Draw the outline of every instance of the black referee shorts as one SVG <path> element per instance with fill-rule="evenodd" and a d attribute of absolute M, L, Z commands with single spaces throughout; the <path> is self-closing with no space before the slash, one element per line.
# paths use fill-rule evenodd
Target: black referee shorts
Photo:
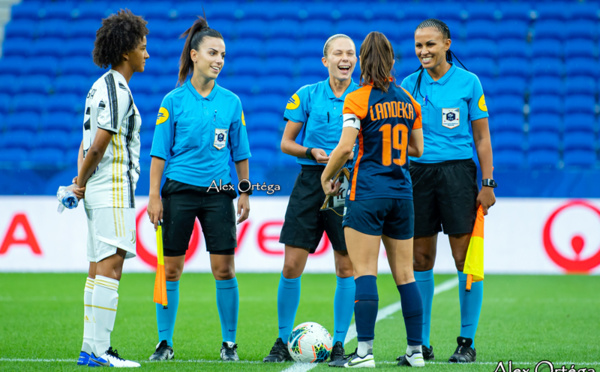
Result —
<path fill-rule="evenodd" d="M 448 235 L 454 235 L 472 233 L 476 215 L 476 200 L 478 192 L 477 178 L 477 167 L 472 159 L 456 160 L 429 164 L 410 161 L 410 171 L 413 187 L 413 195 L 415 219 L 414 235 L 416 238 L 434 235 L 441 231 Z"/>
<path fill-rule="evenodd" d="M 224 191 L 217 192 L 167 179 L 161 192 L 163 205 L 163 233 L 164 255 L 168 257 L 186 255 L 196 218 L 199 220 L 206 243 L 207 251 L 212 254 L 227 255 L 234 255 L 237 244 L 235 211 L 232 200 L 235 196 L 235 192 L 231 193 Z"/>
<path fill-rule="evenodd" d="M 347 251 L 343 232 L 342 223 L 343 207 L 335 211 L 329 210 L 319 211 L 325 199 L 325 195 L 321 186 L 321 177 L 324 167 L 303 165 L 300 173 L 297 178 L 289 200 L 279 242 L 288 245 L 303 248 L 314 254 L 325 230 L 335 251 Z"/>

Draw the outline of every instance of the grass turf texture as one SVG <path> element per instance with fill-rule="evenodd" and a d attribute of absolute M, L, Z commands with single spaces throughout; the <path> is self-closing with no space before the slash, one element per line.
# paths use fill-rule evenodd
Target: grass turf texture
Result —
<path fill-rule="evenodd" d="M 533 368 L 540 360 L 549 360 L 560 366 L 568 363 L 567 367 L 600 369 L 600 347 L 598 343 L 600 298 L 597 293 L 600 282 L 599 276 L 511 276 L 487 275 L 485 281 L 483 310 L 476 340 L 477 363 L 470 365 L 451 365 L 446 362 L 455 349 L 460 323 L 457 286 L 434 297 L 431 340 L 437 360 L 425 368 L 446 371 L 495 371 L 499 361 L 503 361 L 508 372 L 508 360 L 513 361 L 513 368 Z M 237 339 L 241 363 L 223 363 L 219 361 L 220 327 L 215 301 L 215 282 L 210 274 L 183 274 L 181 284 L 181 297 L 174 339 L 175 361 L 159 363 L 147 361 L 158 341 L 154 305 L 152 301 L 154 276 L 150 274 L 124 274 L 119 289 L 119 308 L 111 342 L 123 357 L 141 362 L 144 370 L 194 370 L 279 371 L 291 367 L 294 363 L 276 364 L 262 364 L 262 359 L 269 351 L 277 335 L 276 297 L 279 274 L 238 274 L 240 297 L 240 313 Z M 71 370 L 76 371 L 87 368 L 74 365 L 81 346 L 83 323 L 83 290 L 86 274 L 10 274 L 0 274 L 0 370 Z M 302 299 L 295 322 L 314 321 L 333 331 L 333 298 L 335 287 L 335 275 L 306 274 L 302 279 Z M 397 368 L 394 359 L 405 351 L 406 343 L 402 314 L 398 312 L 377 323 L 374 353 L 379 370 Z M 390 276 L 382 274 L 378 281 L 381 309 L 399 300 L 399 296 Z M 452 275 L 436 275 L 436 285 L 456 277 Z M 356 338 L 346 345 L 346 352 L 353 351 L 356 345 Z M 318 365 L 313 371 L 327 369 L 327 365 Z"/>

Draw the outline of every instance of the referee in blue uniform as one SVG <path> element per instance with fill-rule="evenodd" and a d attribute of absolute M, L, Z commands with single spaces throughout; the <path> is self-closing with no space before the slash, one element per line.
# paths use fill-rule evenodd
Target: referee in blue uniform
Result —
<path fill-rule="evenodd" d="M 420 288 L 424 304 L 423 355 L 426 360 L 434 359 L 433 348 L 430 344 L 430 325 L 432 301 L 434 290 L 433 269 L 435 258 L 438 232 L 442 231 L 448 235 L 460 283 L 459 292 L 461 311 L 461 328 L 456 351 L 448 361 L 463 363 L 474 362 L 476 358 L 474 339 L 481 309 L 483 292 L 483 282 L 473 283 L 470 293 L 465 291 L 466 279 L 463 269 L 469 243 L 475 220 L 477 207 L 481 205 L 485 214 L 495 202 L 493 172 L 493 160 L 488 121 L 488 114 L 482 87 L 476 75 L 456 66 L 452 62 L 450 31 L 445 23 L 434 18 L 421 22 L 415 32 L 415 42 L 416 54 L 421 63 L 420 69 L 405 79 L 401 84 L 421 104 L 423 117 L 424 151 L 423 156 L 417 159 L 411 159 L 410 172 L 413 184 L 415 217 L 414 262 L 415 277 Z M 473 142 L 477 152 L 482 174 L 482 187 L 480 191 L 477 182 L 477 167 L 473 160 Z"/>
<path fill-rule="evenodd" d="M 159 343 L 150 360 L 165 360 L 174 358 L 173 335 L 179 300 L 179 281 L 184 265 L 185 255 L 196 219 L 200 221 L 210 256 L 213 275 L 216 279 L 217 303 L 221 324 L 223 341 L 220 354 L 222 361 L 238 361 L 236 338 L 239 298 L 237 280 L 235 276 L 234 255 L 237 243 L 236 232 L 236 216 L 232 201 L 237 195 L 236 190 L 242 191 L 238 201 L 238 224 L 248 218 L 250 189 L 248 160 L 250 153 L 241 102 L 235 94 L 217 85 L 215 81 L 224 64 L 225 44 L 220 33 L 208 27 L 206 20 L 200 17 L 186 33 L 187 37 L 181 59 L 179 78 L 180 86 L 165 96 L 159 110 L 151 153 L 152 157 L 148 214 L 155 227 L 162 219 L 168 307 L 156 304 Z M 230 174 L 229 157 L 234 161 L 240 184 L 233 186 Z M 167 179 L 159 196 L 162 173 Z"/>
<path fill-rule="evenodd" d="M 322 82 L 302 87 L 289 100 L 283 117 L 287 122 L 281 144 L 283 153 L 298 157 L 297 161 L 302 167 L 290 197 L 279 242 L 285 244 L 284 267 L 280 278 L 278 292 L 278 315 L 279 335 L 268 356 L 264 358 L 264 362 L 282 362 L 292 360 L 287 347 L 288 338 L 292 330 L 300 300 L 301 277 L 309 254 L 315 252 L 325 230 L 333 246 L 336 269 L 337 283 L 334 299 L 334 323 L 333 338 L 334 344 L 331 354 L 331 360 L 343 358 L 345 337 L 352 317 L 355 290 L 352 265 L 348 256 L 342 228 L 342 210 L 319 211 L 326 197 L 320 185 L 320 176 L 329 159 L 329 155 L 338 143 L 342 129 L 342 110 L 346 95 L 358 88 L 351 78 L 357 59 L 354 43 L 347 35 L 338 34 L 330 37 L 325 44 L 322 61 L 329 72 L 329 78 Z M 294 142 L 303 129 L 302 145 Z"/>

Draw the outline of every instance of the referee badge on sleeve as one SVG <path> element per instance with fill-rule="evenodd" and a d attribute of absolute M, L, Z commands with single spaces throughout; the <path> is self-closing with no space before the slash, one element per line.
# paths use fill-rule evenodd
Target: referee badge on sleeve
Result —
<path fill-rule="evenodd" d="M 219 150 L 223 149 L 226 146 L 227 140 L 228 129 L 222 129 L 216 128 L 215 130 L 214 147 L 218 149 Z"/>
<path fill-rule="evenodd" d="M 452 129 L 460 125 L 460 108 L 442 108 L 442 125 L 447 128 Z"/>

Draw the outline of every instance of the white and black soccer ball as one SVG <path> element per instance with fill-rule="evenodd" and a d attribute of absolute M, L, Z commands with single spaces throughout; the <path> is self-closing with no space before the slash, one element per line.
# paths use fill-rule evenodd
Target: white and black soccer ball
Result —
<path fill-rule="evenodd" d="M 306 322 L 296 326 L 292 331 L 289 337 L 288 344 L 288 349 L 292 357 L 296 362 L 305 363 L 316 363 L 326 361 L 329 357 L 333 342 L 332 337 L 326 328 L 315 322 Z"/>

